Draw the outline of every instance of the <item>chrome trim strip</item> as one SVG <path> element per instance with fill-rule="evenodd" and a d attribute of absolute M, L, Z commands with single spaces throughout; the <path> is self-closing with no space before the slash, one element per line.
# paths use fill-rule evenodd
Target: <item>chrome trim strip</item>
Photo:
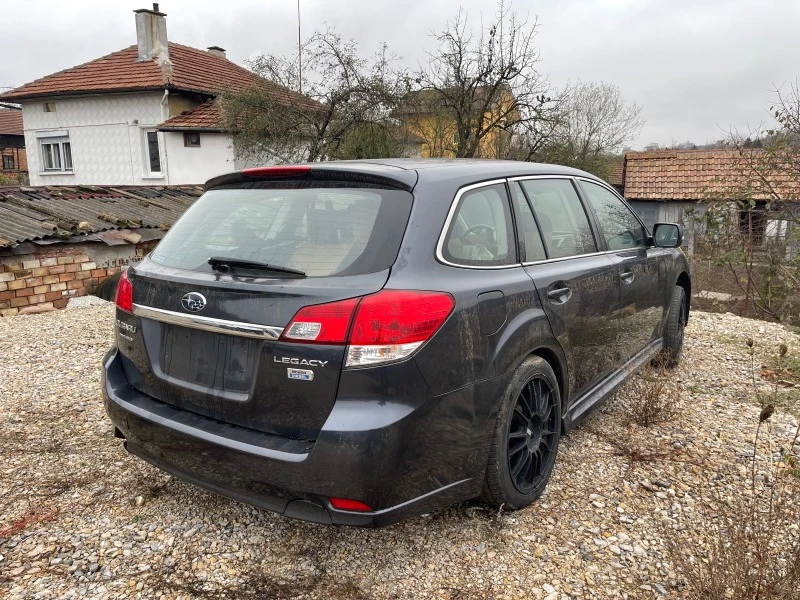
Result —
<path fill-rule="evenodd" d="M 283 327 L 278 327 L 226 320 L 187 314 L 134 304 L 133 309 L 133 314 L 138 317 L 146 318 L 157 321 L 196 329 L 245 337 L 271 341 L 277 340 L 283 331 Z"/>
<path fill-rule="evenodd" d="M 459 268 L 479 270 L 494 270 L 514 268 L 518 268 L 522 263 L 517 262 L 507 265 L 486 266 L 474 265 L 465 265 L 450 262 L 443 257 L 443 251 L 444 239 L 446 236 L 457 207 L 463 194 L 469 191 L 483 187 L 500 184 L 506 184 L 507 178 L 502 178 L 473 184 L 460 188 L 451 204 L 447 217 L 437 243 L 436 250 L 436 257 L 439 262 L 446 265 Z"/>
<path fill-rule="evenodd" d="M 605 255 L 612 253 L 618 253 L 618 251 L 601 251 L 597 252 L 553 258 L 521 263 L 525 266 L 529 266 L 563 261 Z"/>

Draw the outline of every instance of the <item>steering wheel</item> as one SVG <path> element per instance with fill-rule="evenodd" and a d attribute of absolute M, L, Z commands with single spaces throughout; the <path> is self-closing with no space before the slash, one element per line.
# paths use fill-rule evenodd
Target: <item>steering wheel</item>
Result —
<path fill-rule="evenodd" d="M 488 231 L 495 235 L 496 229 L 490 225 L 484 224 L 479 224 L 469 228 L 462 234 L 458 237 L 463 240 L 471 234 L 476 233 L 480 231 Z"/>

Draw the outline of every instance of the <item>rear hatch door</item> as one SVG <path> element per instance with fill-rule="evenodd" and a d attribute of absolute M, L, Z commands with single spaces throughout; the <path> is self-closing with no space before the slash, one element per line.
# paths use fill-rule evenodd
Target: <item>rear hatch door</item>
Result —
<path fill-rule="evenodd" d="M 208 191 L 173 227 L 149 257 L 128 272 L 133 288 L 133 316 L 118 309 L 118 320 L 133 320 L 139 331 L 126 330 L 118 341 L 128 379 L 135 387 L 162 402 L 227 423 L 295 438 L 314 439 L 333 407 L 346 349 L 345 343 L 279 341 L 280 334 L 300 308 L 354 298 L 379 291 L 384 286 L 397 255 L 413 201 L 409 190 L 364 182 L 268 179 L 230 183 Z"/>

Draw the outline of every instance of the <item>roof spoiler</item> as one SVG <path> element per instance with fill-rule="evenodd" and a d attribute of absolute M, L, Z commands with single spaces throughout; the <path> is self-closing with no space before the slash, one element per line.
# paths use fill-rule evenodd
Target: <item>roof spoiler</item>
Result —
<path fill-rule="evenodd" d="M 214 177 L 206 182 L 205 191 L 224 186 L 246 183 L 259 183 L 272 184 L 290 181 L 328 181 L 351 182 L 356 185 L 371 186 L 412 191 L 417 181 L 417 171 L 400 169 L 392 169 L 391 174 L 387 173 L 387 169 L 381 165 L 367 163 L 357 166 L 337 166 L 335 162 L 310 165 L 284 165 L 260 167 Z"/>

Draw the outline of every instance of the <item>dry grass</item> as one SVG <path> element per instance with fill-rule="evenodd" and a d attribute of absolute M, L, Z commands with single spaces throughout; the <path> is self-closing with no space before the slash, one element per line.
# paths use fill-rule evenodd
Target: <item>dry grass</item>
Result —
<path fill-rule="evenodd" d="M 775 399 L 779 392 L 777 384 L 771 397 L 760 396 L 754 366 L 753 381 L 753 394 L 760 399 L 761 408 L 753 439 L 748 488 L 731 497 L 718 499 L 704 510 L 705 525 L 692 552 L 687 552 L 686 546 L 675 543 L 670 546 L 672 559 L 685 575 L 687 586 L 683 596 L 690 600 L 797 600 L 800 596 L 800 491 L 795 475 L 800 435 L 800 424 L 788 448 L 773 451 L 770 421 L 775 413 Z M 778 360 L 784 361 L 787 351 L 786 346 L 780 345 Z M 750 354 L 754 356 L 753 341 L 747 340 Z"/>
<path fill-rule="evenodd" d="M 623 416 L 628 423 L 646 427 L 674 420 L 680 412 L 681 404 L 681 385 L 676 382 L 674 373 L 670 371 L 659 361 L 652 364 L 632 378 L 621 394 Z"/>

